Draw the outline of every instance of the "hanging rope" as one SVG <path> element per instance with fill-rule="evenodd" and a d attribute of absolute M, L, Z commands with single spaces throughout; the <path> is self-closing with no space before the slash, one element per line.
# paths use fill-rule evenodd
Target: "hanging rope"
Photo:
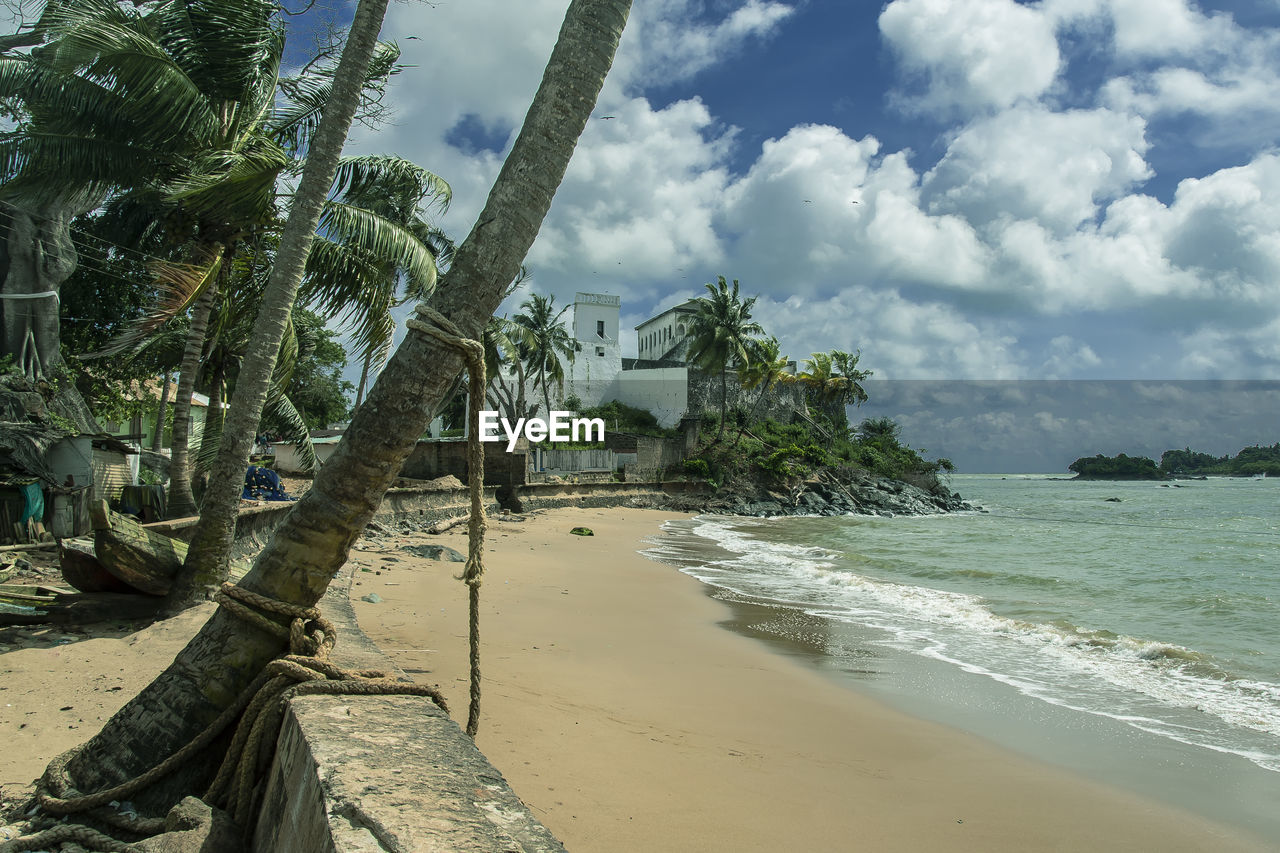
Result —
<path fill-rule="evenodd" d="M 461 578 L 469 586 L 470 696 L 470 702 L 466 732 L 474 739 L 478 730 L 481 692 L 479 618 L 479 593 L 483 572 L 483 549 L 486 526 L 483 496 L 484 472 L 484 451 L 480 441 L 479 414 L 484 399 L 486 382 L 483 344 L 467 337 L 446 317 L 420 302 L 414 310 L 422 319 L 410 317 L 405 325 L 460 351 L 466 361 L 469 378 L 468 433 L 468 476 L 470 496 L 470 511 L 468 523 L 468 558 Z"/>
<path fill-rule="evenodd" d="M 123 801 L 176 770 L 212 742 L 239 715 L 240 721 L 218 772 L 203 799 L 210 804 L 224 808 L 241 827 L 253 827 L 255 782 L 270 763 L 282 717 L 290 699 L 300 695 L 422 695 L 448 710 L 443 695 L 429 686 L 396 680 L 392 673 L 374 670 L 346 671 L 327 660 L 336 642 L 336 628 L 313 607 L 303 607 L 270 598 L 226 582 L 215 598 L 228 612 L 287 642 L 289 653 L 272 660 L 236 700 L 190 742 L 149 771 L 112 788 L 83 796 L 67 781 L 66 766 L 83 748 L 83 744 L 58 756 L 48 766 L 37 787 L 36 801 L 45 813 L 56 816 L 83 813 L 100 822 L 142 836 L 154 835 L 164 831 L 164 818 L 130 819 L 104 806 L 113 801 Z M 0 853 L 41 850 L 56 843 L 71 842 L 109 853 L 135 853 L 138 848 L 85 826 L 66 824 L 0 844 Z M 265 615 L 272 614 L 289 618 L 288 626 Z"/>

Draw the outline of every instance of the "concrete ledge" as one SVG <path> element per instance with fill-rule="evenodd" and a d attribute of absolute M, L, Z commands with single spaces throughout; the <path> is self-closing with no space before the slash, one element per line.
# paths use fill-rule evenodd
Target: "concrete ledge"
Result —
<path fill-rule="evenodd" d="M 253 848 L 254 853 L 411 853 L 415 851 L 474 851 L 488 853 L 542 853 L 565 848 L 541 825 L 460 727 L 428 698 L 415 696 L 313 696 L 294 699 L 287 709 L 264 790 Z M 319 606 L 339 631 L 333 661 L 342 668 L 396 671 L 396 667 L 359 628 L 349 599 L 354 567 L 347 563 L 328 588 Z"/>
<path fill-rule="evenodd" d="M 370 853 L 424 851 L 564 851 L 563 847 L 533 816 L 460 728 L 428 698 L 410 696 L 334 697 L 316 696 L 295 699 L 286 713 L 260 816 L 253 849 L 262 853 Z"/>

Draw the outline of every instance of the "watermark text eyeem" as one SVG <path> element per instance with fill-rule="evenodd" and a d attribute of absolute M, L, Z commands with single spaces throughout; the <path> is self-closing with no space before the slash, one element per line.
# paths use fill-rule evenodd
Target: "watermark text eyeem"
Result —
<path fill-rule="evenodd" d="M 559 442 L 604 442 L 605 424 L 603 418 L 575 418 L 570 411 L 551 411 L 549 420 L 537 417 L 517 419 L 514 425 L 506 418 L 500 418 L 498 411 L 482 410 L 479 414 L 479 438 L 481 442 L 495 442 L 503 440 L 503 436 L 498 434 L 499 426 L 505 435 L 507 453 L 513 452 L 521 434 L 531 443 L 539 443 L 544 441 Z"/>

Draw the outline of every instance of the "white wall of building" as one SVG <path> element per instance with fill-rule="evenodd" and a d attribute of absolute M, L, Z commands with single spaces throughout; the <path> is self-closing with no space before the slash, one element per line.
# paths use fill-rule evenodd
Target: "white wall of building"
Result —
<path fill-rule="evenodd" d="M 576 395 L 585 407 L 597 406 L 615 399 L 623 403 L 652 411 L 664 427 L 676 426 L 688 407 L 688 368 L 671 368 L 622 371 L 619 332 L 620 297 L 606 294 L 580 293 L 575 298 L 571 330 L 582 349 L 571 363 L 564 363 L 565 381 L 563 391 L 550 387 L 552 408 L 563 408 L 563 400 Z M 665 316 L 671 328 L 671 339 L 663 332 L 664 340 L 673 340 L 684 317 L 670 310 Z M 534 376 L 526 377 L 526 399 L 530 402 L 542 401 L 542 391 L 533 387 Z M 514 382 L 514 374 L 506 370 L 503 377 Z M 539 408 L 539 416 L 547 415 Z"/>
<path fill-rule="evenodd" d="M 649 410 L 654 414 L 661 426 L 669 428 L 677 425 L 688 409 L 688 367 L 633 370 L 625 371 L 619 374 L 616 390 L 612 398 L 628 405 Z"/>

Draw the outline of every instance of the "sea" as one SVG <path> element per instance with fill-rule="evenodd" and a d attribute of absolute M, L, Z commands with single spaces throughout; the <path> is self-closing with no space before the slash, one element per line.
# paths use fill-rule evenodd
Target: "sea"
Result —
<path fill-rule="evenodd" d="M 1280 479 L 1221 478 L 1172 482 L 1071 481 L 1048 475 L 955 475 L 951 487 L 982 510 L 924 517 L 789 517 L 773 519 L 707 516 L 668 522 L 646 553 L 696 578 L 732 609 L 725 626 L 761 640 L 844 683 L 911 713 L 975 733 L 1015 750 L 1253 832 L 1280 848 L 1280 586 Z"/>

